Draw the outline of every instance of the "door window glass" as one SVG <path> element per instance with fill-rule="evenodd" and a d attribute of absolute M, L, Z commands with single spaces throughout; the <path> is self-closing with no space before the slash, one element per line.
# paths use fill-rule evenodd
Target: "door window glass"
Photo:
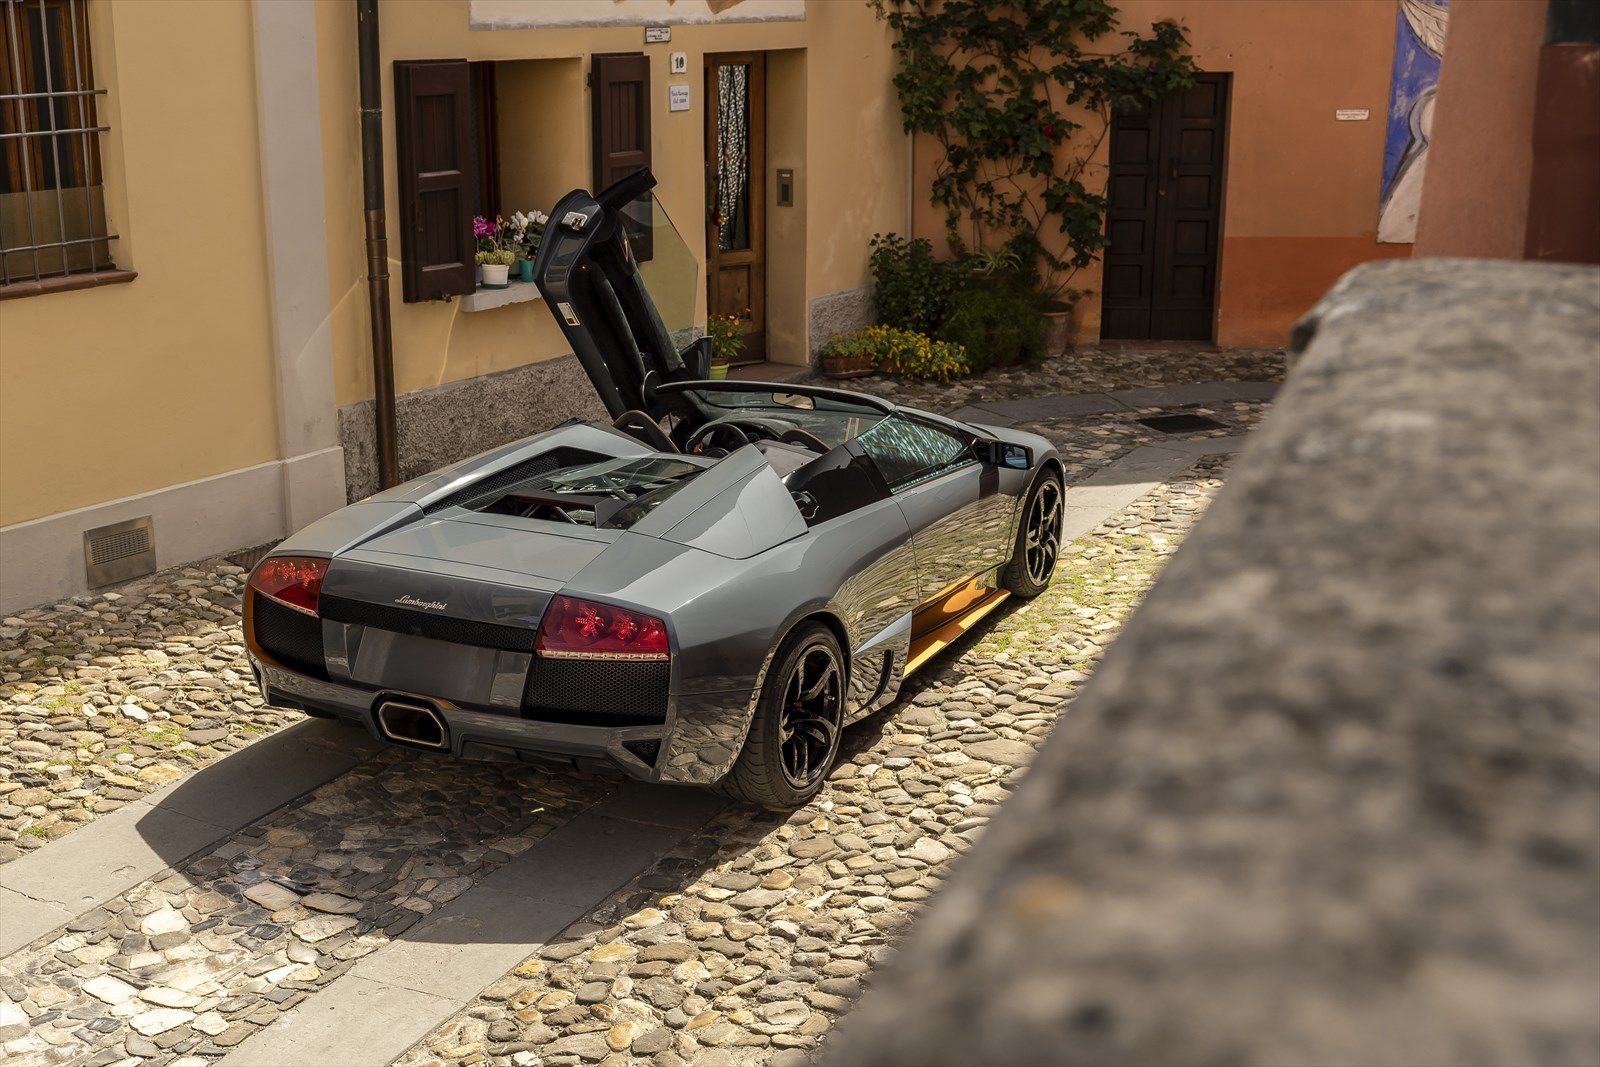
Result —
<path fill-rule="evenodd" d="M 715 67 L 716 100 L 716 220 L 721 251 L 749 249 L 750 245 L 749 224 L 750 220 L 748 176 L 749 170 L 749 65 L 725 64 Z"/>
<path fill-rule="evenodd" d="M 968 444 L 959 436 L 926 423 L 892 414 L 862 433 L 857 439 L 893 491 L 897 491 L 960 467 L 973 460 Z"/>

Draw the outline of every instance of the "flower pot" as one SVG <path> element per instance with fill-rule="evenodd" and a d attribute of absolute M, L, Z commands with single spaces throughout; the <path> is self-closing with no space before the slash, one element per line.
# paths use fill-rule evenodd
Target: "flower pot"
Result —
<path fill-rule="evenodd" d="M 485 263 L 481 266 L 482 276 L 482 287 L 490 289 L 504 289 L 508 287 L 509 265 Z"/>
<path fill-rule="evenodd" d="M 530 283 L 534 281 L 533 270 L 533 259 L 523 258 L 518 261 L 518 268 L 521 281 Z"/>
<path fill-rule="evenodd" d="M 871 374 L 874 368 L 871 356 L 866 354 L 856 354 L 845 356 L 824 356 L 821 362 L 821 372 L 823 376 L 832 379 L 846 379 L 860 377 Z"/>
<path fill-rule="evenodd" d="M 1045 333 L 1044 346 L 1046 356 L 1058 355 L 1071 347 L 1072 331 L 1072 309 L 1049 311 L 1043 313 Z"/>
<path fill-rule="evenodd" d="M 711 380 L 726 380 L 729 368 L 727 363 L 713 363 L 709 369 L 709 375 Z"/>

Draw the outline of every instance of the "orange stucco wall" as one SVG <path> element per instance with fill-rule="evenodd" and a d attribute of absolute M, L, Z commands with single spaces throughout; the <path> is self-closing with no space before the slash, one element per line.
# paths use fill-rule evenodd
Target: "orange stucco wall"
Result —
<path fill-rule="evenodd" d="M 1417 255 L 1523 258 L 1533 152 L 1532 135 L 1540 47 L 1545 34 L 1545 4 L 1458 0 L 1452 5 L 1446 50 L 1441 70 L 1416 240 Z"/>
<path fill-rule="evenodd" d="M 1217 341 L 1224 345 L 1280 345 L 1292 324 L 1341 273 L 1362 260 L 1409 255 L 1410 246 L 1377 244 L 1376 225 L 1396 16 L 1394 0 L 1277 0 L 1126 0 L 1120 6 L 1121 28 L 1145 31 L 1156 20 L 1174 17 L 1188 28 L 1193 56 L 1202 70 L 1233 74 L 1218 297 Z M 1100 336 L 1100 270 L 1097 262 L 1073 279 L 1073 287 L 1088 290 L 1075 317 L 1075 332 L 1081 340 Z M 940 209 L 920 199 L 915 217 L 917 234 L 938 239 L 945 227 Z M 917 147 L 917 189 L 926 190 L 933 177 L 937 145 L 920 138 Z M 1334 112 L 1341 108 L 1369 108 L 1366 121 L 1337 121 Z M 1103 183 L 1105 150 L 1103 146 L 1087 177 Z"/>

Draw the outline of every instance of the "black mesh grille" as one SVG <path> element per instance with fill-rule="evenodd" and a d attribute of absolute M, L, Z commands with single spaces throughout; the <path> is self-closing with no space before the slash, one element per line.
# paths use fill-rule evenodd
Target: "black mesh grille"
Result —
<path fill-rule="evenodd" d="M 321 625 L 319 619 L 302 614 L 252 590 L 251 616 L 254 639 L 267 656 L 288 668 L 323 679 L 327 677 L 323 652 Z"/>
<path fill-rule="evenodd" d="M 536 635 L 535 629 L 466 620 L 327 595 L 318 600 L 321 617 L 330 621 L 369 627 L 460 644 L 522 652 L 532 652 Z"/>
<path fill-rule="evenodd" d="M 646 740 L 642 741 L 623 741 L 623 747 L 647 765 L 654 766 L 659 755 L 661 744 L 660 740 Z"/>
<path fill-rule="evenodd" d="M 480 497 L 516 484 L 529 478 L 563 467 L 603 461 L 610 457 L 580 449 L 562 446 L 513 465 L 482 480 L 471 484 L 425 506 L 423 512 L 429 514 L 466 503 Z"/>
<path fill-rule="evenodd" d="M 659 724 L 666 720 L 670 663 L 659 662 L 570 660 L 535 657 L 523 696 L 523 715 L 530 719 L 586 725 L 617 726 Z"/>

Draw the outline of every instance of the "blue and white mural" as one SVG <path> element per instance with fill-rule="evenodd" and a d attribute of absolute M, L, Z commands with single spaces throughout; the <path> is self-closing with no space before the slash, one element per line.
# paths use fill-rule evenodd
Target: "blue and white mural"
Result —
<path fill-rule="evenodd" d="M 1396 28 L 1396 42 L 1387 126 L 1378 230 L 1379 242 L 1408 243 L 1415 239 L 1417 214 L 1420 203 L 1433 110 L 1448 17 L 1448 0 L 1400 0 Z"/>

